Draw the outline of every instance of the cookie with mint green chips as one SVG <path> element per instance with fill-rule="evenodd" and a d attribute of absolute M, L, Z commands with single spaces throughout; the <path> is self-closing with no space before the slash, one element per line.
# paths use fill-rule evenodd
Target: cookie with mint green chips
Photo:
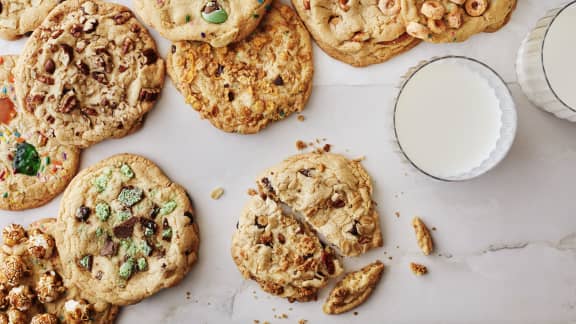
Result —
<path fill-rule="evenodd" d="M 120 154 L 102 161 L 78 174 L 64 193 L 58 216 L 56 241 L 59 248 L 65 275 L 74 284 L 91 296 L 115 305 L 126 305 L 133 304 L 156 293 L 162 289 L 176 285 L 183 279 L 197 259 L 199 240 L 199 232 L 191 202 L 184 188 L 168 179 L 154 163 L 142 157 L 128 154 Z"/>

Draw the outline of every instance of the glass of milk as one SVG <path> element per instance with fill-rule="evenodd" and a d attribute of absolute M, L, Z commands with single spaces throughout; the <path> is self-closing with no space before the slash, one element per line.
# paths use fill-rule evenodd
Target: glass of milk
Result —
<path fill-rule="evenodd" d="M 563 7 L 549 11 L 546 16 L 540 19 L 533 30 L 526 37 L 518 53 L 516 68 L 518 80 L 522 89 L 530 100 L 537 106 L 561 118 L 571 121 L 576 123 L 576 89 L 575 85 L 576 77 L 576 1 L 572 1 Z"/>
<path fill-rule="evenodd" d="M 514 141 L 517 124 L 516 110 L 510 91 L 500 76 L 488 66 L 471 58 L 456 56 L 446 56 L 426 61 L 411 69 L 401 83 L 394 107 L 394 129 L 397 142 L 403 155 L 416 169 L 433 178 L 446 181 L 462 181 L 478 177 L 495 167 L 506 156 Z"/>

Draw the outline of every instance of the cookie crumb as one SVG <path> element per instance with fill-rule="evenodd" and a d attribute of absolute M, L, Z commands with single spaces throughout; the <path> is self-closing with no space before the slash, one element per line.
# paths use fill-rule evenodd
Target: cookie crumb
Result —
<path fill-rule="evenodd" d="M 364 155 L 361 156 L 353 159 L 354 162 L 361 162 L 367 159 L 366 158 Z"/>
<path fill-rule="evenodd" d="M 250 196 L 256 196 L 258 193 L 255 189 L 251 188 L 250 187 L 247 191 L 247 194 Z"/>
<path fill-rule="evenodd" d="M 436 227 L 432 227 L 432 229 L 431 227 L 432 231 L 436 231 Z"/>
<path fill-rule="evenodd" d="M 302 115 L 298 115 L 297 118 L 297 120 L 301 122 L 305 121 L 306 117 L 305 119 L 305 116 Z"/>
<path fill-rule="evenodd" d="M 428 273 L 428 270 L 426 266 L 420 264 L 414 263 L 410 263 L 410 268 L 412 271 L 416 276 L 420 276 L 424 275 Z"/>
<path fill-rule="evenodd" d="M 398 212 L 395 212 L 396 217 L 399 218 L 400 218 L 400 212 L 396 211 Z"/>
<path fill-rule="evenodd" d="M 356 311 L 353 313 L 356 317 L 358 314 L 358 312 Z"/>
<path fill-rule="evenodd" d="M 298 321 L 298 324 L 306 324 L 309 322 L 307 320 L 303 319 L 302 319 Z"/>
<path fill-rule="evenodd" d="M 211 192 L 211 198 L 215 200 L 219 200 L 223 195 L 224 193 L 224 189 L 220 187 L 219 187 L 215 189 Z"/>
<path fill-rule="evenodd" d="M 300 140 L 299 139 L 296 143 L 296 148 L 299 150 L 303 150 L 307 148 L 309 146 L 306 143 Z"/>
<path fill-rule="evenodd" d="M 258 324 L 261 322 L 258 320 L 254 320 L 253 322 L 254 324 Z"/>
<path fill-rule="evenodd" d="M 329 153 L 331 150 L 331 144 L 325 144 L 323 147 L 323 151 L 327 153 Z"/>

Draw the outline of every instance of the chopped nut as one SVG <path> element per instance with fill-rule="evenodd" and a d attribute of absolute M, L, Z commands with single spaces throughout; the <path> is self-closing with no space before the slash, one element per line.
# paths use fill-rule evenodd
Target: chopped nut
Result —
<path fill-rule="evenodd" d="M 420 276 L 427 274 L 428 271 L 426 266 L 420 264 L 414 263 L 410 263 L 410 268 L 415 275 Z"/>
<path fill-rule="evenodd" d="M 301 122 L 305 121 L 305 116 L 302 115 L 298 115 L 297 118 L 297 120 Z"/>
<path fill-rule="evenodd" d="M 428 229 L 419 217 L 415 217 L 412 222 L 413 227 L 415 231 L 416 236 L 418 245 L 425 256 L 426 255 L 430 255 L 433 251 L 433 244 L 432 239 L 430 233 Z"/>
<path fill-rule="evenodd" d="M 296 148 L 299 150 L 303 150 L 307 148 L 309 146 L 306 143 L 300 140 L 299 139 L 296 143 Z"/>
<path fill-rule="evenodd" d="M 255 189 L 251 188 L 250 187 L 247 191 L 248 195 L 250 196 L 254 196 L 258 194 L 258 193 Z"/>
<path fill-rule="evenodd" d="M 220 199 L 223 195 L 224 193 L 224 189 L 220 187 L 215 189 L 211 192 L 211 198 L 215 200 L 216 200 Z"/>

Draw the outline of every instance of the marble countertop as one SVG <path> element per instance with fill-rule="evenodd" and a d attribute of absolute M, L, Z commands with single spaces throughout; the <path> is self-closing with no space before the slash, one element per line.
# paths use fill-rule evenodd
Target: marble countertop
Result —
<path fill-rule="evenodd" d="M 332 59 L 317 49 L 315 53 L 316 73 L 313 95 L 301 122 L 294 116 L 254 136 L 242 136 L 222 133 L 200 119 L 168 80 L 161 100 L 149 116 L 142 130 L 124 139 L 107 141 L 84 151 L 82 169 L 115 153 L 126 152 L 141 154 L 157 162 L 173 180 L 184 185 L 195 199 L 202 239 L 199 262 L 180 285 L 123 310 L 117 323 L 251 323 L 255 320 L 277 323 L 296 323 L 301 319 L 318 323 L 576 323 L 576 206 L 573 187 L 576 183 L 576 125 L 558 119 L 533 107 L 520 90 L 514 74 L 515 55 L 524 36 L 547 10 L 560 5 L 562 0 L 519 0 L 518 7 L 509 25 L 496 34 L 479 35 L 462 44 L 434 45 L 425 44 L 387 63 L 363 69 L 352 68 Z M 325 316 L 320 308 L 330 288 L 322 291 L 317 302 L 292 304 L 262 292 L 255 283 L 243 280 L 230 257 L 231 235 L 254 178 L 260 171 L 297 152 L 294 144 L 298 139 L 309 141 L 325 137 L 336 152 L 352 157 L 366 156 L 364 164 L 374 179 L 376 200 L 381 217 L 384 246 L 361 257 L 345 259 L 346 269 L 353 270 L 379 258 L 387 265 L 384 276 L 371 299 L 353 313 L 336 316 Z M 519 113 L 518 136 L 508 158 L 494 171 L 473 181 L 461 183 L 438 182 L 417 173 L 399 155 L 390 130 L 392 102 L 400 76 L 420 60 L 447 54 L 467 55 L 486 62 L 502 75 L 512 90 Z M 423 257 L 417 248 L 410 222 L 418 214 L 432 227 L 437 249 L 432 257 Z M 1 212 L 0 226 L 15 222 L 27 224 L 38 218 L 56 216 L 60 197 L 47 206 L 24 212 Z M 24 43 L 0 41 L 0 54 L 17 54 Z M 409 269 L 409 262 L 419 262 L 428 266 L 430 274 L 416 278 Z M 225 195 L 218 201 L 210 199 L 210 192 L 219 185 L 225 189 Z M 154 33 L 163 53 L 167 53 L 170 44 Z"/>

